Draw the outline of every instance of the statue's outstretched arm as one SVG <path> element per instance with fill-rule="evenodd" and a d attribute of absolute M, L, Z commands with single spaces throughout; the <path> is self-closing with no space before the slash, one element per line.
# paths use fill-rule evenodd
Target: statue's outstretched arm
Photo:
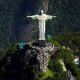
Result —
<path fill-rule="evenodd" d="M 56 16 L 47 15 L 46 19 L 49 19 L 56 18 Z"/>
<path fill-rule="evenodd" d="M 37 15 L 32 15 L 34 16 L 26 16 L 27 18 L 36 19 L 37 17 Z"/>
<path fill-rule="evenodd" d="M 58 16 L 52 16 L 52 18 L 56 18 Z"/>

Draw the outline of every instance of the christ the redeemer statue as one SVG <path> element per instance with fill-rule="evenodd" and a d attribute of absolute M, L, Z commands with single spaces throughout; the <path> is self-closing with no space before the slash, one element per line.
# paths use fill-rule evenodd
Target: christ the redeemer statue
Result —
<path fill-rule="evenodd" d="M 46 40 L 45 37 L 45 32 L 46 28 L 45 30 L 46 26 L 45 28 L 46 23 L 45 25 L 46 21 L 46 20 L 54 18 L 56 18 L 56 16 L 47 15 L 43 13 L 43 10 L 41 10 L 41 14 L 40 15 L 36 15 L 28 16 L 26 17 L 33 19 L 37 19 L 39 24 L 39 40 L 42 40 L 40 41 L 45 40 Z"/>

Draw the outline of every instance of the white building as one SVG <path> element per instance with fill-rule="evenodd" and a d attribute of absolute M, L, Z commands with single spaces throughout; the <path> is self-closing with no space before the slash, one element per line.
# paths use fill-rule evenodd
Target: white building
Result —
<path fill-rule="evenodd" d="M 77 55 L 74 60 L 75 64 L 78 65 L 79 65 L 79 57 Z"/>
<path fill-rule="evenodd" d="M 63 70 L 63 71 L 67 71 L 64 63 L 62 59 L 60 59 L 59 62 L 62 66 Z"/>

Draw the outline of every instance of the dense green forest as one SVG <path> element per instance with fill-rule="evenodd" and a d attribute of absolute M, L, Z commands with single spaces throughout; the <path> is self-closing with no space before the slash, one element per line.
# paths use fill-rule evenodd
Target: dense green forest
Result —
<path fill-rule="evenodd" d="M 60 63 L 59 62 L 60 59 L 62 59 L 65 64 L 66 68 L 66 69 L 71 71 L 73 76 L 74 76 L 78 79 L 76 80 L 80 80 L 80 69 L 79 67 L 75 65 L 74 61 L 75 55 L 79 56 L 80 52 L 79 53 L 80 49 L 80 45 L 79 47 L 80 39 L 80 34 L 78 33 L 66 33 L 58 35 L 51 37 L 53 38 L 51 38 L 47 40 L 55 45 L 55 47 L 59 47 L 59 51 L 58 49 L 57 51 L 53 53 L 49 53 L 50 57 L 49 56 L 48 68 L 47 72 L 44 72 L 44 73 L 39 70 L 39 65 L 35 54 L 38 52 L 32 48 L 28 45 L 27 44 L 22 48 L 24 49 L 20 49 L 17 43 L 14 43 L 6 53 L 5 57 L 0 60 L 0 80 L 15 80 L 13 79 L 18 80 L 68 80 L 67 72 L 64 72 Z M 29 49 L 31 53 L 29 55 L 28 51 Z M 62 47 L 65 46 L 65 48 Z M 68 48 L 69 46 L 70 48 L 70 49 Z"/>
<path fill-rule="evenodd" d="M 20 34 L 21 34 L 25 27 L 28 27 L 28 23 L 29 25 L 31 21 L 29 20 L 27 20 L 26 15 L 31 15 L 36 14 L 36 10 L 39 9 L 40 5 L 42 4 L 42 0 L 4 0 L 0 0 L 0 80 L 67 80 L 68 78 L 67 73 L 65 72 L 63 72 L 62 68 L 59 62 L 59 59 L 62 59 L 67 69 L 71 70 L 72 74 L 77 77 L 77 80 L 80 80 L 80 68 L 75 65 L 73 61 L 75 55 L 80 56 L 80 8 L 80 1 L 78 0 L 47 0 L 49 1 L 48 10 L 48 14 L 57 16 L 57 18 L 47 22 L 46 29 L 46 35 L 48 34 L 52 35 L 52 39 L 47 40 L 49 41 L 55 45 L 55 46 L 60 48 L 59 50 L 54 53 L 54 55 L 52 54 L 50 58 L 48 69 L 47 73 L 43 73 L 39 71 L 39 66 L 35 56 L 36 50 L 34 50 L 30 47 L 28 45 L 23 48 L 24 49 L 19 49 L 18 46 L 17 42 L 21 41 L 19 39 Z M 29 55 L 27 54 L 27 50 L 31 50 L 33 54 Z M 35 39 L 37 35 L 38 36 L 35 32 L 33 35 L 33 36 Z M 63 48 L 64 45 L 66 48 L 66 49 Z M 71 48 L 69 49 L 71 50 L 67 49 L 67 48 Z"/>
<path fill-rule="evenodd" d="M 15 39 L 12 28 L 14 19 L 16 14 L 17 9 L 18 10 L 20 2 L 20 0 L 0 0 L 0 51 L 4 50 L 1 48 L 5 48 L 5 49 L 9 48 L 10 44 L 14 41 L 16 41 L 13 39 Z"/>
<path fill-rule="evenodd" d="M 64 32 L 80 32 L 80 26 L 79 28 L 80 22 L 79 24 L 80 18 L 80 14 L 79 16 L 80 12 L 80 8 L 79 10 L 80 5 L 80 1 L 78 0 L 49 0 L 49 9 L 48 13 L 54 15 L 58 16 L 57 17 L 56 20 L 54 19 L 50 21 L 47 25 L 47 28 L 49 29 L 47 29 L 50 34 L 58 34 Z"/>
<path fill-rule="evenodd" d="M 60 34 L 56 36 L 53 37 L 53 39 L 59 43 L 60 45 L 61 43 L 61 46 L 69 47 L 72 51 L 73 49 L 73 51 L 75 55 L 79 55 L 80 53 L 80 33 L 63 33 L 65 34 Z"/>
<path fill-rule="evenodd" d="M 28 0 L 0 0 L 0 53 L 4 52 L 5 50 L 3 49 L 8 49 L 12 43 L 19 41 L 19 36 L 21 37 L 20 35 L 24 29 L 24 28 L 27 29 L 24 27 L 28 27 L 28 25 L 30 22 L 26 19 L 26 15 L 31 15 L 36 14 L 36 10 L 39 8 L 42 3 L 42 0 L 41 1 L 39 0 L 30 0 L 32 1 Z M 67 32 L 80 32 L 80 22 L 79 24 L 80 20 L 80 8 L 79 10 L 80 6 L 80 1 L 78 0 L 47 0 L 49 1 L 48 10 L 48 14 L 55 15 L 57 16 L 57 18 L 50 21 L 49 20 L 46 26 L 47 30 L 46 28 L 46 34 L 51 34 L 52 36 L 56 34 Z M 34 37 L 34 34 L 33 35 Z"/>

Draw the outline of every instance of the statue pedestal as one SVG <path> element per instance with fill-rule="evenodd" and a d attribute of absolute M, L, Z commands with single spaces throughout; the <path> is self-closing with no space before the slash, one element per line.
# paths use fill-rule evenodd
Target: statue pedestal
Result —
<path fill-rule="evenodd" d="M 39 47 L 45 47 L 46 45 L 46 40 L 38 40 Z"/>

